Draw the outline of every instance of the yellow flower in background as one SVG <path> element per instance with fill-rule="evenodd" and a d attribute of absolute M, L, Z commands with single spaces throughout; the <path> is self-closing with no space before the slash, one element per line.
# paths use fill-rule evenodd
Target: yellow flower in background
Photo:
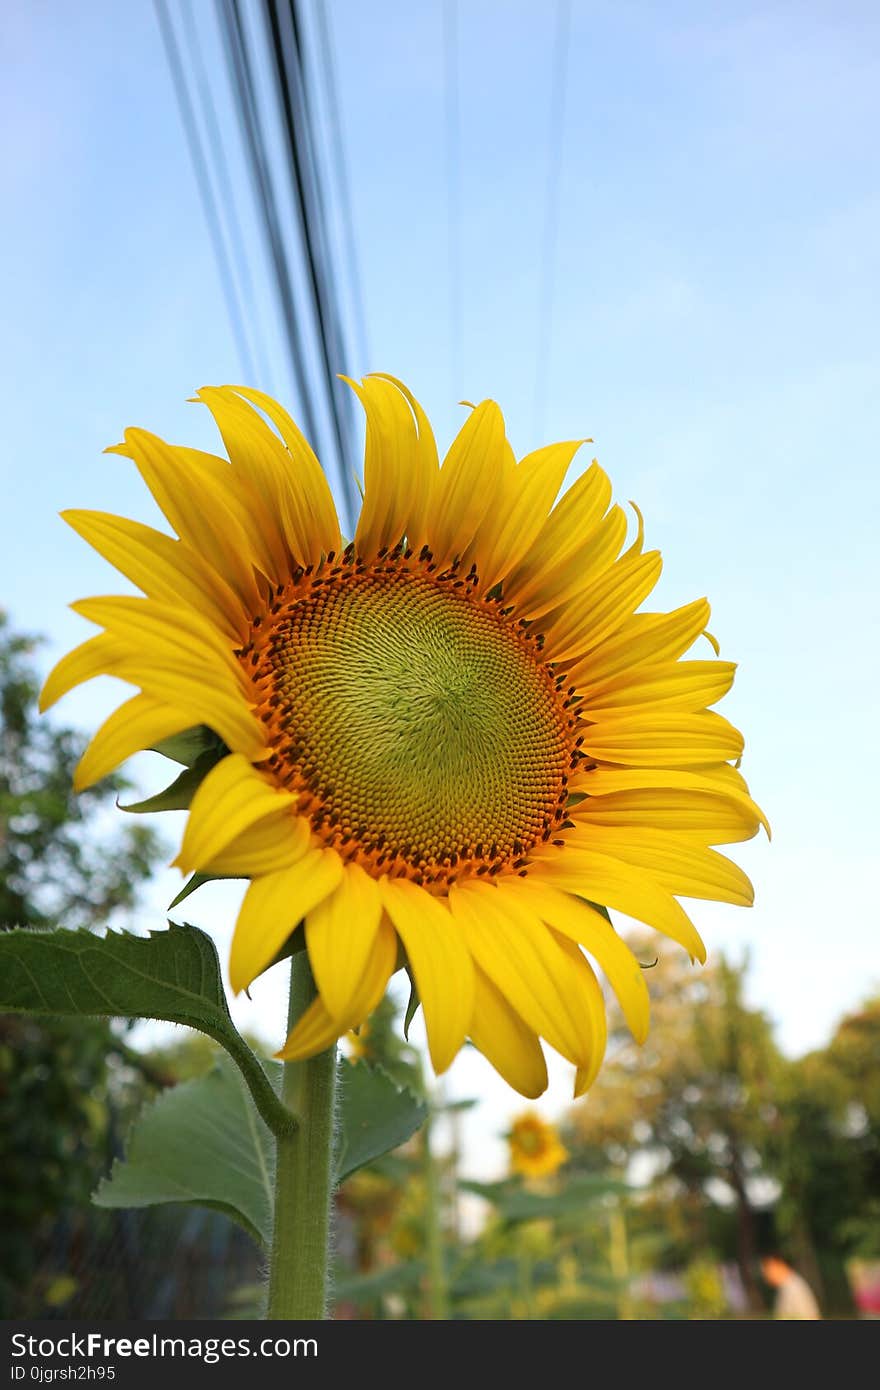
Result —
<path fill-rule="evenodd" d="M 538 1178 L 553 1175 L 568 1159 L 568 1152 L 561 1142 L 555 1126 L 543 1120 L 537 1112 L 527 1111 L 515 1118 L 508 1136 L 510 1166 L 512 1171 L 525 1177 Z"/>
<path fill-rule="evenodd" d="M 359 1028 L 350 1030 L 346 1035 L 346 1041 L 348 1045 L 347 1053 L 349 1060 L 355 1063 L 367 1057 L 370 1051 L 369 1038 L 369 1025 L 366 1020 Z"/>
<path fill-rule="evenodd" d="M 641 969 L 595 903 L 650 923 L 702 961 L 705 948 L 676 895 L 750 905 L 752 888 L 744 873 L 711 846 L 750 838 L 765 821 L 736 768 L 744 740 L 712 706 L 731 688 L 735 666 L 722 660 L 680 660 L 705 629 L 710 607 L 703 598 L 670 613 L 636 612 L 660 577 L 660 555 L 643 549 L 642 523 L 626 549 L 627 521 L 596 461 L 555 501 L 580 443 L 552 444 L 516 461 L 495 402 L 474 406 L 441 465 L 425 412 L 403 384 L 380 374 L 352 384 L 366 412 L 365 496 L 353 540 L 342 538 L 332 495 L 315 455 L 287 412 L 260 391 L 228 386 L 198 391 L 218 425 L 229 461 L 131 429 L 114 451 L 133 460 L 177 536 L 105 513 L 71 510 L 64 518 L 145 595 L 93 598 L 72 607 L 102 630 L 58 663 L 42 692 L 44 709 L 81 681 L 108 672 L 137 688 L 95 735 L 77 770 L 77 787 L 91 785 L 133 754 L 193 728 L 206 739 L 177 864 L 185 873 L 249 878 L 231 949 L 230 980 L 238 992 L 274 962 L 294 931 L 303 930 L 318 994 L 278 1055 L 298 1059 L 322 1050 L 370 1016 L 394 971 L 405 962 L 419 991 L 434 1068 L 443 1072 L 468 1037 L 518 1092 L 536 1097 L 548 1082 L 541 1038 L 576 1066 L 576 1095 L 594 1080 L 605 1048 L 605 1002 L 588 956 L 604 970 L 636 1039 L 647 1035 L 648 997 Z"/>

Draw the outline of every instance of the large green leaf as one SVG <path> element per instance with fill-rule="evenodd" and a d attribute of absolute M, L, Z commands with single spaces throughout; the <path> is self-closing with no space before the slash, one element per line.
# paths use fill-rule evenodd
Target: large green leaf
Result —
<path fill-rule="evenodd" d="M 291 1118 L 278 1099 L 261 1064 L 234 1027 L 228 1010 L 217 954 L 211 939 L 195 927 L 170 924 L 169 929 L 143 938 L 124 933 L 109 933 L 102 938 L 88 931 L 55 930 L 46 932 L 20 929 L 0 933 L 0 1011 L 48 1015 L 97 1015 L 109 1017 L 151 1018 L 183 1024 L 208 1034 L 225 1048 L 242 1072 L 261 1112 L 273 1127 L 290 1125 Z"/>
<path fill-rule="evenodd" d="M 267 1247 L 271 1240 L 274 1147 L 271 1135 L 230 1062 L 222 1057 L 208 1075 L 172 1088 L 142 1110 L 132 1129 L 125 1158 L 116 1162 L 110 1176 L 101 1183 L 94 1199 L 101 1206 L 134 1207 L 180 1202 L 222 1209 Z M 408 1092 L 398 1088 L 386 1074 L 363 1063 L 341 1062 L 337 1181 L 409 1138 L 425 1117 L 426 1107 Z M 264 1062 L 263 1067 L 269 1086 L 278 1089 L 282 1068 L 277 1062 Z"/>
<path fill-rule="evenodd" d="M 239 1074 L 228 1059 L 222 1057 L 207 1075 L 175 1086 L 143 1108 L 130 1134 L 125 1159 L 116 1161 L 110 1175 L 101 1182 L 92 1200 L 99 1206 L 125 1208 L 180 1202 L 219 1209 L 242 1225 L 257 1240 L 267 1246 L 271 1239 L 274 1150 L 271 1134 L 259 1116 Z"/>
<path fill-rule="evenodd" d="M 427 1115 L 427 1106 L 410 1091 L 400 1087 L 380 1068 L 361 1061 L 353 1064 L 344 1059 L 340 1066 L 340 1132 L 336 1161 L 336 1180 L 341 1181 L 359 1168 L 404 1143 L 421 1126 Z"/>

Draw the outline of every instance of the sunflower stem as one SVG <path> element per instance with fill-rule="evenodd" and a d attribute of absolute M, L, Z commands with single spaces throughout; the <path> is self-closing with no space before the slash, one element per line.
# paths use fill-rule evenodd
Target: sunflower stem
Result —
<path fill-rule="evenodd" d="M 422 1154 L 426 1201 L 427 1305 L 427 1317 L 432 1320 L 446 1320 L 449 1316 L 448 1293 L 446 1276 L 439 1176 L 432 1141 L 433 1108 L 429 1098 L 427 1115 L 422 1131 Z"/>
<path fill-rule="evenodd" d="M 303 1061 L 284 1063 L 281 1094 L 283 1103 L 298 1116 L 299 1124 L 294 1131 L 276 1135 L 276 1161 L 273 1239 L 270 1257 L 267 1319 L 272 1320 L 299 1319 L 312 1320 L 326 1317 L 329 1230 L 332 1187 L 332 1166 L 335 1093 L 336 1085 L 336 1047 Z M 304 951 L 292 959 L 288 1024 L 291 1029 L 315 996 L 315 987 L 307 955 Z"/>

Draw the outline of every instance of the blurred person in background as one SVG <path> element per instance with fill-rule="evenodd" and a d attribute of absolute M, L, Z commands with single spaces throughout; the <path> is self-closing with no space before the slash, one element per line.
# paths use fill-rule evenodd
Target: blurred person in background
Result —
<path fill-rule="evenodd" d="M 807 1281 L 799 1274 L 778 1254 L 768 1254 L 761 1258 L 761 1270 L 765 1282 L 776 1290 L 772 1317 L 784 1320 L 817 1320 L 822 1317 L 817 1301 Z"/>

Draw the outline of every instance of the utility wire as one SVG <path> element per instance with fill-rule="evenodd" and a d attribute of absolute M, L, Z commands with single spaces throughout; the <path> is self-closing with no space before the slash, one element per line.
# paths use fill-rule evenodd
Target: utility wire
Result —
<path fill-rule="evenodd" d="M 202 110 L 208 143 L 213 155 L 213 164 L 220 200 L 225 209 L 227 232 L 238 275 L 238 280 L 252 332 L 259 377 L 249 382 L 275 395 L 276 391 L 261 333 L 255 323 L 257 301 L 245 251 L 243 236 L 236 209 L 237 200 L 232 187 L 226 153 L 197 30 L 192 0 L 182 0 L 181 9 L 190 65 L 195 74 L 197 91 Z"/>
<path fill-rule="evenodd" d="M 320 187 L 315 176 L 312 150 L 309 137 L 312 124 L 303 74 L 303 53 L 296 7 L 292 0 L 264 0 L 263 7 L 287 147 L 297 223 L 305 258 L 306 278 L 316 322 L 320 361 L 338 458 L 339 479 L 348 509 L 354 504 L 354 476 L 352 471 L 350 410 L 335 373 L 344 367 L 341 338 L 334 295 L 324 272 L 328 262 L 328 243 Z"/>
<path fill-rule="evenodd" d="M 328 118 L 332 164 L 336 176 L 337 196 L 348 268 L 349 291 L 354 321 L 357 353 L 362 369 L 366 370 L 371 360 L 359 265 L 359 261 L 351 202 L 347 158 L 343 136 L 333 44 L 330 33 L 329 6 L 325 0 L 317 0 L 315 7 L 317 37 Z"/>
<path fill-rule="evenodd" d="M 237 101 L 241 128 L 256 199 L 260 208 L 269 257 L 274 271 L 279 303 L 296 387 L 307 435 L 316 443 L 319 437 L 305 361 L 304 345 L 282 233 L 276 198 L 268 164 L 255 94 L 253 75 L 238 0 L 217 0 L 219 22 Z"/>
<path fill-rule="evenodd" d="M 181 119 L 207 223 L 234 338 L 244 372 L 252 380 L 254 375 L 251 355 L 243 317 L 203 148 L 188 91 L 177 39 L 164 0 L 154 0 L 154 5 Z"/>
<path fill-rule="evenodd" d="M 552 65 L 547 188 L 542 263 L 542 287 L 539 309 L 534 405 L 534 426 L 536 441 L 543 432 L 546 413 L 553 324 L 560 195 L 571 13 L 571 0 L 557 0 L 556 32 Z"/>
<path fill-rule="evenodd" d="M 461 390 L 462 350 L 462 276 L 460 242 L 460 131 L 458 53 L 458 0 L 443 0 L 443 37 L 446 144 L 447 221 L 448 235 L 450 382 L 451 390 L 450 399 L 455 399 Z"/>

